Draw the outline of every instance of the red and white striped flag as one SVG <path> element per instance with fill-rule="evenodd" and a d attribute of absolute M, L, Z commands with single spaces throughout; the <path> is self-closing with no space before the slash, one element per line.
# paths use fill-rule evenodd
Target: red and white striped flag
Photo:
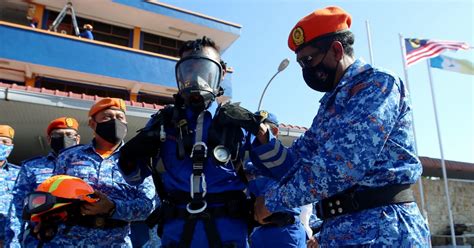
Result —
<path fill-rule="evenodd" d="M 423 59 L 435 57 L 442 53 L 443 51 L 448 50 L 455 50 L 464 49 L 466 50 L 470 48 L 468 44 L 464 42 L 448 41 L 442 41 L 423 39 L 405 39 L 406 55 L 406 60 L 405 62 L 407 67 Z"/>

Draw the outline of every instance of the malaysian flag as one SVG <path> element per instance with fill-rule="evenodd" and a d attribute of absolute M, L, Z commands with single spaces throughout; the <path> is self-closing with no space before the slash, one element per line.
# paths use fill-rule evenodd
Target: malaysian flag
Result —
<path fill-rule="evenodd" d="M 470 48 L 468 44 L 464 42 L 448 41 L 442 41 L 423 39 L 405 39 L 406 55 L 406 60 L 405 62 L 407 67 L 417 62 L 422 59 L 435 57 L 442 53 L 446 49 L 453 50 L 465 49 L 466 50 Z"/>

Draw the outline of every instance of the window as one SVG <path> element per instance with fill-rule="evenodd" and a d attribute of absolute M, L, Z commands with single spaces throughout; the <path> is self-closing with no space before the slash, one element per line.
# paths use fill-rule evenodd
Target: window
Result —
<path fill-rule="evenodd" d="M 179 48 L 185 43 L 182 41 L 157 35 L 149 33 L 143 32 L 143 50 L 152 52 L 166 55 L 176 57 L 178 57 L 178 54 Z"/>
<path fill-rule="evenodd" d="M 78 17 L 76 17 L 78 25 L 80 32 L 84 31 L 82 28 L 84 24 L 90 24 L 93 26 L 93 30 L 94 40 L 96 40 L 118 45 L 130 47 L 132 42 L 130 38 L 133 30 L 126 28 L 112 25 L 96 21 Z M 61 33 L 65 33 L 75 35 L 73 28 L 71 17 L 69 11 L 57 29 L 57 31 Z M 47 27 L 49 28 L 57 17 L 59 13 L 52 11 L 48 11 Z"/>
<path fill-rule="evenodd" d="M 25 84 L 25 82 L 21 81 L 14 81 L 6 79 L 1 79 L 0 77 L 0 83 L 10 84 L 14 84 L 24 86 Z"/>
<path fill-rule="evenodd" d="M 79 94 L 96 95 L 102 97 L 109 97 L 120 98 L 125 100 L 129 100 L 129 92 L 124 89 L 119 89 L 97 86 L 71 82 L 68 82 L 55 79 L 48 78 L 38 77 L 36 81 L 36 87 L 41 88 L 41 87 L 52 90 L 57 90 L 67 92 L 71 92 Z"/>

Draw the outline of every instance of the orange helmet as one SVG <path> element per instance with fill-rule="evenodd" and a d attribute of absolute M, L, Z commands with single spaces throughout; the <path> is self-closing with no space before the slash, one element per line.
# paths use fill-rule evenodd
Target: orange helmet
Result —
<path fill-rule="evenodd" d="M 96 202 L 97 198 L 93 198 L 94 190 L 90 185 L 80 178 L 66 175 L 57 175 L 47 179 L 37 187 L 36 191 L 28 195 L 26 207 L 31 214 L 31 220 L 34 222 L 39 222 L 42 215 L 70 204 L 81 201 L 91 202 Z"/>

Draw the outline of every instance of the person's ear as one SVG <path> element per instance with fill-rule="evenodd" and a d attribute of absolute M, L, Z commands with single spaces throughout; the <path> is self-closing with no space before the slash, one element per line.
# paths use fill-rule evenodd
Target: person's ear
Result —
<path fill-rule="evenodd" d="M 91 129 L 95 130 L 96 128 L 97 123 L 94 121 L 92 117 L 89 117 L 88 124 L 88 125 Z"/>
<path fill-rule="evenodd" d="M 78 134 L 77 133 L 76 140 L 76 144 L 80 144 L 80 142 L 81 136 Z"/>
<path fill-rule="evenodd" d="M 333 53 L 336 60 L 339 61 L 343 58 L 344 52 L 344 48 L 341 42 L 339 41 L 334 41 L 331 45 L 331 49 Z"/>
<path fill-rule="evenodd" d="M 51 135 L 47 135 L 47 139 L 48 145 L 51 145 Z"/>

